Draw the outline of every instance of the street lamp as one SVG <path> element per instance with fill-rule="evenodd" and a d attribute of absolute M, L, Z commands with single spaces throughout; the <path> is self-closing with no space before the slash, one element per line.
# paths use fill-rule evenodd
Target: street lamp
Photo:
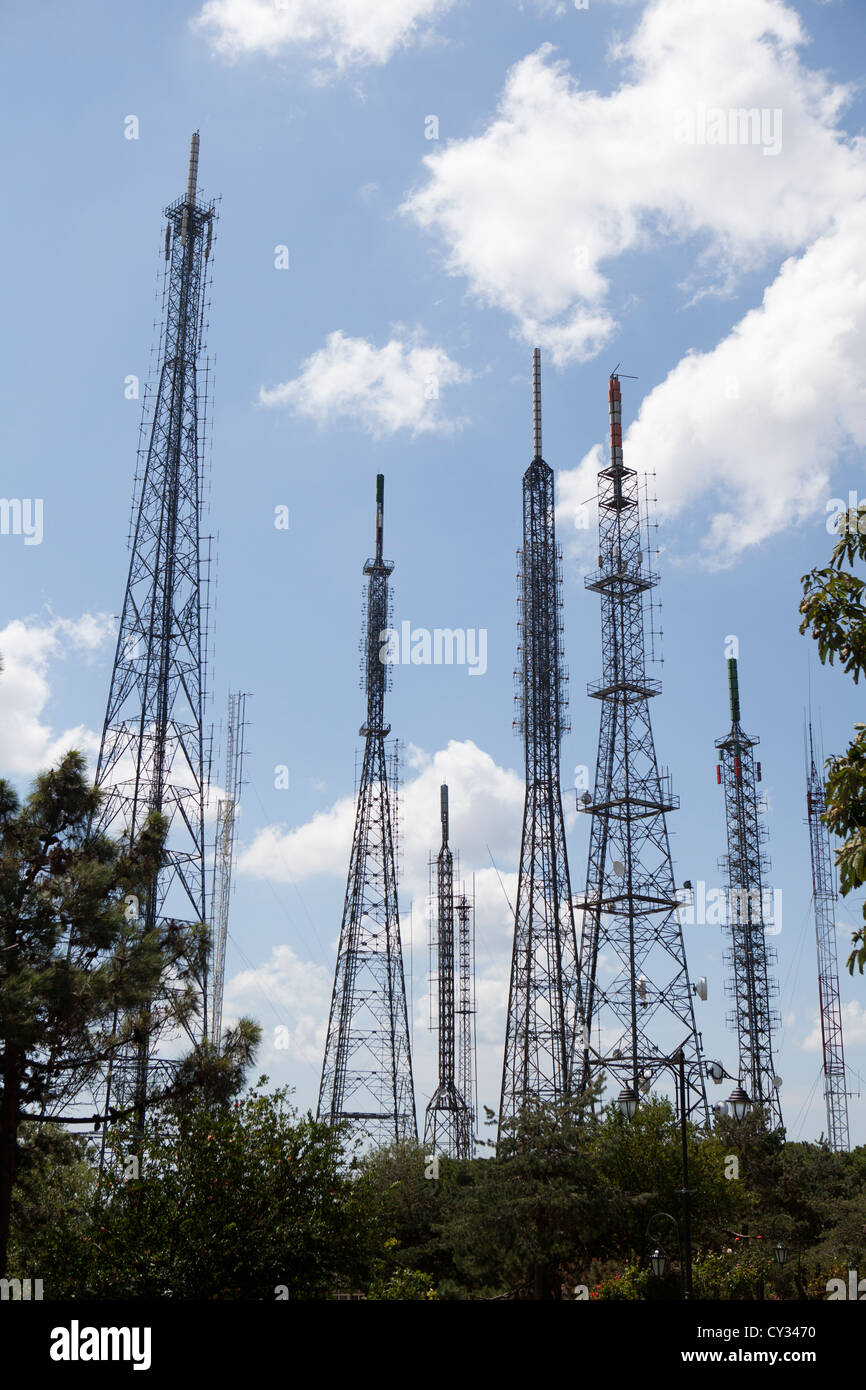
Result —
<path fill-rule="evenodd" d="M 631 1087 L 624 1086 L 617 1100 L 617 1106 L 628 1122 L 633 1119 L 637 1109 L 638 1103 L 638 1095 Z"/>
<path fill-rule="evenodd" d="M 773 1246 L 773 1252 L 774 1258 L 781 1268 L 786 1263 L 789 1252 L 788 1248 L 782 1240 L 777 1240 Z"/>
<path fill-rule="evenodd" d="M 748 1112 L 751 1105 L 751 1099 L 741 1085 L 736 1085 L 727 1101 L 731 1107 L 735 1119 L 738 1123 L 742 1121 Z"/>
<path fill-rule="evenodd" d="M 650 1264 L 653 1275 L 658 1279 L 663 1279 L 668 1274 L 670 1261 L 667 1249 L 660 1232 L 661 1222 L 667 1222 L 673 1229 L 680 1255 L 681 1280 L 683 1295 L 685 1297 L 685 1284 L 686 1270 L 679 1224 L 671 1214 L 666 1212 L 658 1212 L 651 1218 L 646 1230 L 646 1238 L 651 1247 Z"/>
<path fill-rule="evenodd" d="M 683 1183 L 681 1191 L 682 1202 L 683 1298 L 687 1300 L 693 1297 L 692 1278 L 690 1193 L 688 1175 L 686 1065 L 684 1052 L 681 1048 L 671 1056 L 635 1059 L 650 1068 L 642 1074 L 644 1079 L 652 1077 L 652 1068 L 660 1066 L 672 1069 L 678 1078 L 679 1117 L 680 1121 Z M 636 1112 L 639 1098 L 637 1092 L 630 1085 L 624 1085 L 617 1101 L 618 1108 L 628 1122 L 632 1120 Z M 729 1099 L 736 1120 L 740 1121 L 748 1111 L 751 1100 L 738 1084 Z M 693 1063 L 690 1072 L 696 1069 L 703 1070 L 718 1085 L 725 1076 L 733 1079 L 719 1062 Z"/>

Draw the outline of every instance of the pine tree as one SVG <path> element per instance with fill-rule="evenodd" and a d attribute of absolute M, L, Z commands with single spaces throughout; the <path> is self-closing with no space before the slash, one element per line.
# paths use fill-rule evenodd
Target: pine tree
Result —
<path fill-rule="evenodd" d="M 147 930 L 124 904 L 129 894 L 144 898 L 156 874 L 167 826 L 163 816 L 151 815 L 131 849 L 91 831 L 103 795 L 87 781 L 84 756 L 73 750 L 52 770 L 40 775 L 23 805 L 11 784 L 0 778 L 0 1277 L 5 1276 L 12 1195 L 16 1175 L 20 1126 L 29 1119 L 48 1117 L 86 1087 L 124 1044 L 139 1019 L 151 1015 L 146 1006 L 156 999 L 160 1018 L 170 1009 L 179 1023 L 195 1013 L 194 962 L 207 938 L 206 927 Z"/>

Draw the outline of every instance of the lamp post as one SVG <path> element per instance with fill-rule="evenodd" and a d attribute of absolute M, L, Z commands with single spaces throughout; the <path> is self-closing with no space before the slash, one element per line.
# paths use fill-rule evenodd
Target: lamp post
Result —
<path fill-rule="evenodd" d="M 669 1260 L 668 1253 L 660 1234 L 655 1228 L 657 1222 L 664 1220 L 672 1225 L 676 1233 L 677 1245 L 680 1251 L 681 1271 L 681 1289 L 683 1284 L 685 1266 L 683 1258 L 683 1251 L 679 1226 L 675 1218 L 667 1212 L 659 1212 L 652 1217 L 647 1227 L 646 1238 L 652 1249 L 650 1257 L 650 1264 L 654 1276 L 659 1279 L 664 1278 L 668 1271 Z"/>
<path fill-rule="evenodd" d="M 684 1052 L 682 1048 L 670 1057 L 646 1057 L 639 1059 L 642 1067 L 667 1067 L 675 1073 L 678 1084 L 678 1104 L 680 1120 L 682 1175 L 683 1285 L 683 1300 L 693 1298 L 691 1235 L 691 1196 L 688 1177 L 688 1148 L 686 1094 L 686 1069 Z M 632 1087 L 624 1086 L 617 1100 L 617 1106 L 628 1122 L 632 1120 L 637 1110 L 639 1097 Z M 751 1103 L 749 1096 L 738 1083 L 732 1092 L 729 1100 L 735 1119 L 738 1123 L 743 1119 Z M 690 1074 L 703 1067 L 711 1080 L 718 1084 L 726 1077 L 733 1079 L 718 1062 L 698 1062 L 691 1065 Z"/>

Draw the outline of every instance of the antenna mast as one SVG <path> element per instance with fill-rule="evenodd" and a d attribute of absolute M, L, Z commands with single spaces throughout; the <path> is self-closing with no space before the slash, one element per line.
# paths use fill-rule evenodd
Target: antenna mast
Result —
<path fill-rule="evenodd" d="M 398 907 L 393 822 L 393 790 L 389 785 L 385 740 L 391 729 L 384 721 L 384 698 L 390 672 L 380 656 L 382 635 L 390 626 L 388 579 L 394 567 L 383 560 L 384 476 L 376 476 L 375 558 L 367 561 L 363 573 L 368 577 L 363 669 L 368 715 L 360 731 L 365 741 L 353 839 L 318 1105 L 318 1117 L 332 1124 L 348 1121 L 350 1140 L 357 1136 L 377 1146 L 417 1138 L 414 1094 Z"/>
<path fill-rule="evenodd" d="M 577 1041 L 585 1084 L 606 1075 L 637 1099 L 666 1069 L 662 1060 L 682 1051 L 687 1073 L 686 1115 L 709 1123 L 699 1035 L 696 1027 L 665 815 L 679 806 L 667 773 L 659 771 L 650 716 L 650 699 L 661 693 L 661 682 L 645 675 L 644 596 L 659 580 L 645 563 L 640 521 L 636 472 L 623 463 L 620 378 L 614 372 L 609 379 L 610 460 L 598 475 L 599 552 L 597 572 L 586 577 L 585 587 L 601 596 L 603 678 L 588 685 L 587 693 L 602 704 L 594 792 L 585 792 L 577 807 L 592 816 L 585 896 L 577 902 L 583 913 L 581 967 L 586 1029 Z M 593 1029 L 599 1041 L 591 1046 Z"/>
<path fill-rule="evenodd" d="M 206 638 L 206 561 L 201 543 L 206 397 L 197 378 L 204 347 L 204 312 L 215 204 L 201 200 L 196 192 L 199 140 L 198 131 L 191 138 L 186 195 L 165 208 L 167 223 L 159 374 L 147 447 L 140 457 L 130 562 L 95 781 L 107 793 L 98 828 L 128 841 L 138 836 L 150 812 L 160 812 L 170 821 L 162 864 L 137 912 L 145 927 L 195 925 L 207 922 L 204 819 L 207 776 L 203 723 Z M 105 1115 L 116 1106 L 134 1104 L 139 1126 L 143 1124 L 151 1070 L 163 1081 L 172 1079 L 173 1065 L 161 1059 L 151 1061 L 151 1047 L 167 1024 L 151 1010 L 134 1021 L 134 1040 L 109 1067 L 105 1081 Z M 201 1018 L 186 1027 L 191 1043 L 199 1042 Z"/>
<path fill-rule="evenodd" d="M 474 1149 L 474 1128 L 471 1101 L 458 1090 L 456 1078 L 455 929 L 455 909 L 453 875 L 453 858 L 449 843 L 449 809 L 447 784 L 440 788 L 441 847 L 435 862 L 436 886 L 436 915 L 431 927 L 431 946 L 436 952 L 438 995 L 438 1085 L 427 1107 L 424 1140 L 434 1151 L 456 1158 L 472 1158 Z"/>
<path fill-rule="evenodd" d="M 226 951 L 231 890 L 236 819 L 239 806 L 243 770 L 246 694 L 239 692 L 229 694 L 226 752 L 225 798 L 218 800 L 211 907 L 214 920 L 214 937 L 206 1000 L 205 1031 L 212 1044 L 219 1049 L 221 1039 Z"/>
<path fill-rule="evenodd" d="M 727 660 L 731 721 L 731 731 L 714 745 L 720 750 L 717 780 L 724 788 L 727 842 L 727 854 L 719 863 L 728 876 L 728 924 L 732 945 L 724 956 L 732 971 L 729 989 L 736 1006 L 728 1021 L 738 1033 L 740 1084 L 746 1087 L 755 1106 L 764 1110 L 770 1128 L 782 1128 L 782 1115 L 774 1062 L 772 1035 L 780 1020 L 770 1001 L 779 991 L 768 970 L 776 962 L 776 952 L 767 945 L 764 915 L 765 877 L 770 862 L 762 847 L 768 835 L 759 815 L 763 809 L 756 788 L 761 779 L 761 765 L 753 757 L 759 738 L 745 734 L 741 725 L 737 659 Z"/>
<path fill-rule="evenodd" d="M 515 1118 L 524 1106 L 560 1100 L 570 1093 L 573 1032 L 580 1009 L 580 987 L 560 785 L 560 742 L 567 729 L 567 677 L 562 648 L 561 554 L 555 536 L 553 471 L 541 456 L 541 405 L 540 350 L 534 349 L 532 367 L 533 459 L 523 476 L 523 546 L 520 579 L 519 658 L 516 729 L 524 736 L 525 796 L 499 1123 Z"/>
<path fill-rule="evenodd" d="M 824 786 L 815 758 L 812 724 L 810 720 L 807 772 L 807 812 L 809 829 L 818 965 L 819 1004 L 823 1055 L 824 1087 L 829 1145 L 835 1151 L 847 1151 L 850 1147 L 845 1065 L 838 965 L 835 911 L 835 894 L 829 831 L 822 819 L 826 808 Z"/>

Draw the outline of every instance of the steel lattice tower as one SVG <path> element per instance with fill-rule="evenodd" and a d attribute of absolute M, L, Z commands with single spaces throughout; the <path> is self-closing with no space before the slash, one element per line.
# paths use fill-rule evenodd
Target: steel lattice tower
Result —
<path fill-rule="evenodd" d="M 636 473 L 623 465 L 620 379 L 614 372 L 609 383 L 610 463 L 598 473 L 599 568 L 585 579 L 585 587 L 601 597 L 603 677 L 586 688 L 602 704 L 594 793 L 586 792 L 578 807 L 592 816 L 585 896 L 576 905 L 583 910 L 581 970 L 584 1025 L 575 1042 L 582 1055 L 583 1086 L 604 1075 L 636 1095 L 665 1071 L 656 1060 L 684 1051 L 687 1077 L 687 1114 L 709 1123 L 699 1036 L 696 1028 L 665 815 L 679 806 L 667 773 L 659 772 L 650 717 L 650 699 L 661 692 L 661 683 L 645 674 L 644 594 L 659 582 L 644 561 Z"/>
<path fill-rule="evenodd" d="M 567 679 L 562 650 L 561 556 L 555 540 L 553 472 L 541 455 L 540 351 L 533 352 L 534 458 L 523 476 L 523 545 L 521 565 L 519 672 L 517 729 L 523 734 L 525 755 L 525 796 L 500 1110 L 500 1126 L 527 1105 L 560 1100 L 570 1092 L 573 1030 L 579 1006 L 579 977 L 559 775 L 560 740 L 567 729 Z"/>
<path fill-rule="evenodd" d="M 221 1041 L 226 952 L 231 894 L 235 828 L 243 776 L 244 741 L 246 694 L 239 692 L 229 694 L 226 745 L 225 797 L 218 800 L 211 905 L 214 929 L 212 956 L 209 965 L 205 995 L 206 1009 L 204 1023 L 206 1034 L 214 1046 L 219 1047 Z"/>
<path fill-rule="evenodd" d="M 477 1084 L 475 1016 L 476 1008 L 474 982 L 475 978 L 474 891 L 472 899 L 463 891 L 455 899 L 455 909 L 457 918 L 458 986 L 456 1009 L 457 1066 L 456 1073 L 457 1090 L 468 1108 L 469 1139 L 469 1157 L 474 1156 L 474 1140 L 477 1117 Z"/>
<path fill-rule="evenodd" d="M 727 926 L 733 944 L 724 956 L 732 972 L 729 988 L 736 1006 L 728 1021 L 738 1034 L 740 1082 L 747 1089 L 754 1105 L 765 1112 L 770 1129 L 783 1126 L 773 1054 L 772 1032 L 780 1020 L 770 1001 L 779 991 L 769 972 L 775 961 L 775 951 L 767 945 L 764 914 L 765 876 L 770 863 L 762 848 L 768 835 L 761 821 L 757 785 L 760 780 L 760 763 L 756 764 L 753 751 L 760 739 L 745 734 L 741 726 L 737 660 L 728 659 L 731 731 L 714 744 L 719 751 L 717 778 L 724 790 L 727 841 L 727 852 L 719 866 L 727 875 Z"/>
<path fill-rule="evenodd" d="M 204 418 L 206 393 L 200 389 L 198 366 L 203 350 L 205 295 L 215 215 L 214 202 L 202 202 L 197 196 L 198 132 L 192 135 L 186 194 L 166 208 L 165 269 L 159 373 L 147 446 L 142 455 L 131 541 L 131 556 L 95 781 L 107 793 L 99 829 L 122 837 L 137 836 L 150 812 L 162 812 L 170 826 L 161 869 L 139 912 L 145 925 L 206 922 L 204 811 L 206 776 L 203 724 L 205 637 L 203 590 L 205 562 L 202 553 L 200 522 L 204 483 Z M 134 1099 L 141 1115 L 147 1090 L 150 1043 L 146 1035 L 108 1073 L 105 1111 L 114 1099 Z"/>
<path fill-rule="evenodd" d="M 430 946 L 435 950 L 438 1002 L 438 1085 L 426 1109 L 424 1144 L 435 1152 L 460 1159 L 473 1157 L 473 1123 L 468 1102 L 457 1087 L 455 968 L 455 907 L 453 858 L 449 843 L 449 813 L 447 784 L 440 788 L 440 807 L 442 842 L 436 861 L 436 908 Z"/>
<path fill-rule="evenodd" d="M 353 839 L 318 1105 L 318 1117 L 334 1124 L 347 1120 L 350 1138 L 358 1136 L 379 1146 L 417 1137 L 407 1009 L 400 934 L 391 800 L 385 742 L 391 726 L 384 724 L 384 701 L 388 670 L 380 654 L 390 623 L 388 580 L 394 566 L 382 560 L 384 477 L 377 475 L 375 558 L 367 561 L 363 572 L 368 576 L 364 652 L 367 718 L 360 731 L 365 741 Z"/>
<path fill-rule="evenodd" d="M 810 722 L 807 774 L 807 810 L 810 841 L 814 910 L 817 942 L 819 1001 L 823 1056 L 824 1086 L 829 1145 L 835 1151 L 846 1151 L 850 1148 L 846 1082 L 836 936 L 835 905 L 836 899 L 829 832 L 822 818 L 826 808 L 824 785 L 815 760 L 812 726 Z"/>

